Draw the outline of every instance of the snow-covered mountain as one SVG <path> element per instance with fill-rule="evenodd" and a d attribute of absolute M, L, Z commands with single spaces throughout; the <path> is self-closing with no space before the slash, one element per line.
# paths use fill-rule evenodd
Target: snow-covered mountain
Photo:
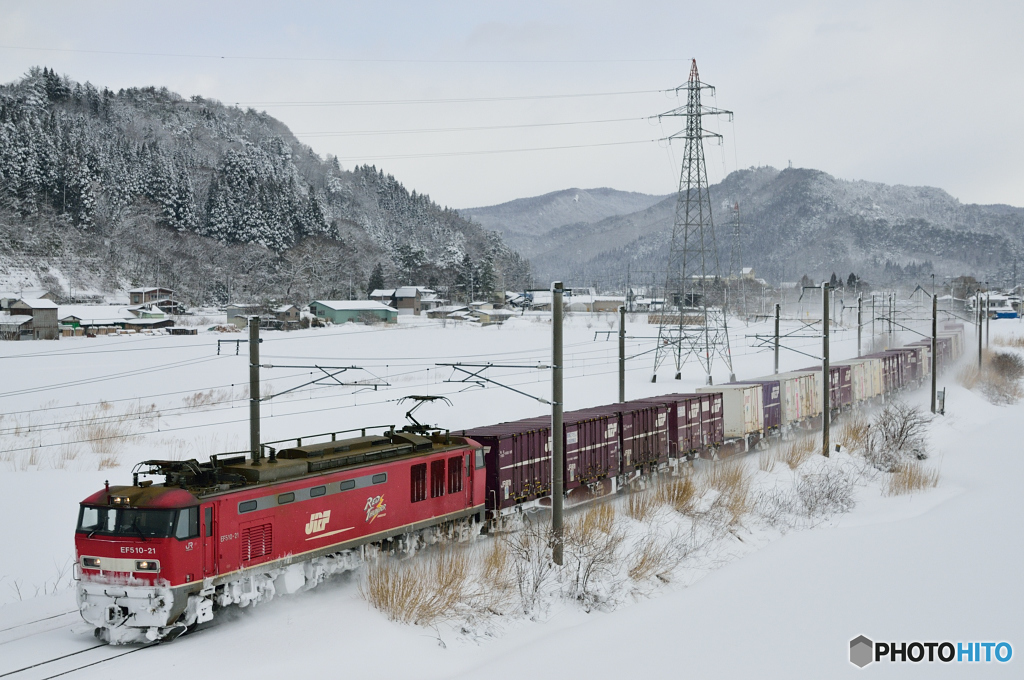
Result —
<path fill-rule="evenodd" d="M 727 273 L 730 261 L 732 206 L 738 203 L 743 227 L 740 251 L 743 266 L 750 266 L 770 281 L 797 280 L 805 273 L 815 279 L 852 272 L 874 283 L 924 281 L 933 272 L 938 277 L 972 274 L 991 282 L 1011 279 L 1016 256 L 1024 246 L 1024 209 L 1009 206 L 964 204 L 940 189 L 842 180 L 816 170 L 793 168 L 781 170 L 764 167 L 733 172 L 710 190 L 721 271 Z M 624 280 L 628 265 L 635 281 L 646 282 L 665 268 L 677 198 L 670 196 L 643 209 L 591 222 L 568 223 L 535 236 L 528 253 L 537 279 L 616 286 Z M 502 228 L 492 220 L 488 226 Z"/>
<path fill-rule="evenodd" d="M 568 225 L 592 224 L 610 217 L 628 214 L 643 210 L 667 198 L 635 192 L 620 191 L 608 188 L 584 189 L 572 188 L 535 197 L 519 199 L 488 207 L 460 209 L 460 213 L 489 229 L 499 231 L 507 242 L 527 257 L 538 251 L 539 237 L 547 234 L 556 228 Z"/>
<path fill-rule="evenodd" d="M 163 88 L 130 88 L 115 92 L 35 68 L 18 82 L 0 86 L 0 238 L 9 247 L 0 252 L 0 282 L 12 287 L 43 285 L 65 295 L 74 290 L 110 291 L 156 281 L 176 289 L 183 300 L 196 303 L 224 301 L 229 285 L 233 296 L 244 298 L 274 297 L 302 302 L 312 297 L 345 295 L 363 289 L 378 262 L 389 282 L 456 286 L 462 279 L 473 281 L 477 292 L 502 276 L 512 286 L 529 274 L 525 262 L 495 234 L 401 185 L 395 178 L 372 166 L 343 170 L 334 158 L 323 159 L 298 141 L 284 124 L 264 113 L 227 106 L 198 96 L 186 99 Z"/>

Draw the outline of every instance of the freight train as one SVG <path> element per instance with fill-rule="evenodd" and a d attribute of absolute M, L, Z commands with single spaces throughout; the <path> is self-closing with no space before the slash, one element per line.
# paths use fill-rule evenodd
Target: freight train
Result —
<path fill-rule="evenodd" d="M 455 433 L 419 427 L 387 428 L 381 433 L 348 431 L 303 438 L 327 441 L 270 448 L 253 457 L 219 453 L 206 462 L 151 460 L 135 466 L 131 485 L 107 486 L 81 502 L 75 538 L 78 607 L 99 638 L 112 644 L 167 640 L 212 619 L 216 610 L 234 604 L 245 606 L 316 585 L 332 573 L 356 567 L 367 550 L 410 550 L 443 537 L 467 539 L 525 508 L 550 501 L 552 463 L 550 418 L 543 417 L 474 428 Z M 570 503 L 626 489 L 637 480 L 695 458 L 719 458 L 756 448 L 761 440 L 794 429 L 819 427 L 822 419 L 821 368 L 786 372 L 741 382 L 565 413 L 563 418 L 564 490 Z M 928 377 L 930 340 L 830 365 L 830 416 L 922 383 Z M 936 357 L 939 370 L 949 366 L 963 351 L 962 326 L 948 325 L 938 339 Z"/>

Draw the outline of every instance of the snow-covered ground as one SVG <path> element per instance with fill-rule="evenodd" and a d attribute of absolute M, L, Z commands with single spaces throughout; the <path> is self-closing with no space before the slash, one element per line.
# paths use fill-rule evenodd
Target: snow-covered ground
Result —
<path fill-rule="evenodd" d="M 361 676 L 439 678 L 523 674 L 539 677 L 618 677 L 635 674 L 657 677 L 834 677 L 849 673 L 937 672 L 1012 677 L 1019 660 L 1006 664 L 876 664 L 862 671 L 847 662 L 849 639 L 863 634 L 875 640 L 1023 641 L 1020 528 L 1024 515 L 1019 489 L 1024 471 L 1013 426 L 1024 418 L 1024 405 L 996 406 L 958 385 L 949 371 L 939 382 L 948 389 L 947 415 L 930 424 L 931 465 L 942 470 L 938 488 L 906 496 L 884 496 L 876 479 L 856 486 L 856 508 L 809 529 L 783 533 L 751 521 L 715 545 L 715 560 L 610 608 L 591 611 L 561 600 L 531 618 L 492 622 L 486 629 L 445 624 L 430 628 L 391 623 L 359 594 L 360 572 L 340 576 L 309 592 L 281 598 L 253 609 L 227 611 L 223 624 L 157 648 L 76 672 L 72 677 L 106 677 L 123 671 L 158 678 L 181 674 L 272 677 L 300 670 Z M 0 531 L 0 674 L 92 645 L 92 636 L 77 631 L 74 614 L 10 631 L 1 630 L 75 608 L 68 578 L 77 503 L 107 480 L 125 481 L 134 462 L 150 458 L 188 458 L 247 448 L 247 356 L 215 342 L 244 336 L 206 333 L 188 337 L 65 338 L 58 342 L 0 343 L 0 510 L 7 519 Z M 533 365 L 550 361 L 550 324 L 541 317 L 516 318 L 500 327 L 485 328 L 402 317 L 398 327 L 340 327 L 264 335 L 261 363 L 277 365 L 361 366 L 338 377 L 390 385 L 375 389 L 336 386 L 304 388 L 264 404 L 263 440 L 402 421 L 408 406 L 396 400 L 410 394 L 445 394 L 454 406 L 424 405 L 416 417 L 452 429 L 545 414 L 546 406 L 504 389 L 449 383 L 453 371 L 434 364 L 448 362 Z M 566 330 L 566 408 L 579 408 L 615 401 L 617 344 L 594 332 L 615 329 L 614 316 L 573 315 Z M 680 383 L 666 370 L 651 384 L 651 353 L 629 362 L 628 398 L 692 389 L 703 382 L 697 366 L 688 366 Z M 768 325 L 732 327 L 735 371 L 741 379 L 771 374 L 772 357 L 744 336 L 769 332 Z M 538 397 L 549 397 L 548 372 L 529 368 L 493 369 L 487 375 Z M 278 393 L 316 377 L 318 369 L 265 368 L 263 394 Z M 652 348 L 651 331 L 638 316 L 631 329 L 630 356 Z M 833 333 L 832 358 L 856 355 L 855 331 Z M 782 370 L 814 364 L 806 355 L 783 351 Z M 993 335 L 1021 333 L 1017 322 L 992 322 Z M 800 338 L 787 346 L 817 355 L 819 341 Z M 58 671 L 52 664 L 13 677 L 48 677 Z M 910 403 L 925 403 L 927 393 L 907 394 Z M 715 382 L 728 378 L 720 365 Z M 756 472 L 756 456 L 746 462 Z"/>

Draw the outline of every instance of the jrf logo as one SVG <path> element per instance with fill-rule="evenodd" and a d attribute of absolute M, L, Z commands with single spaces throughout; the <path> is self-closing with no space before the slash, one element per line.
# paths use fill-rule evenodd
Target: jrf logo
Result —
<path fill-rule="evenodd" d="M 325 530 L 330 518 L 330 510 L 314 513 L 313 513 L 310 518 L 309 522 L 305 525 L 305 533 L 308 535 Z"/>

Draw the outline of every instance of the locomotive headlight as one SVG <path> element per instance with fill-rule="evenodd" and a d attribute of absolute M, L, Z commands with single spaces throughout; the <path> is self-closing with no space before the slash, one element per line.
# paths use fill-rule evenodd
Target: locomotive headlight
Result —
<path fill-rule="evenodd" d="M 135 563 L 135 571 L 157 571 L 159 568 L 159 562 L 152 560 L 137 560 Z"/>
<path fill-rule="evenodd" d="M 82 557 L 82 564 L 83 568 L 97 569 L 101 568 L 101 562 L 99 558 L 93 557 Z"/>

